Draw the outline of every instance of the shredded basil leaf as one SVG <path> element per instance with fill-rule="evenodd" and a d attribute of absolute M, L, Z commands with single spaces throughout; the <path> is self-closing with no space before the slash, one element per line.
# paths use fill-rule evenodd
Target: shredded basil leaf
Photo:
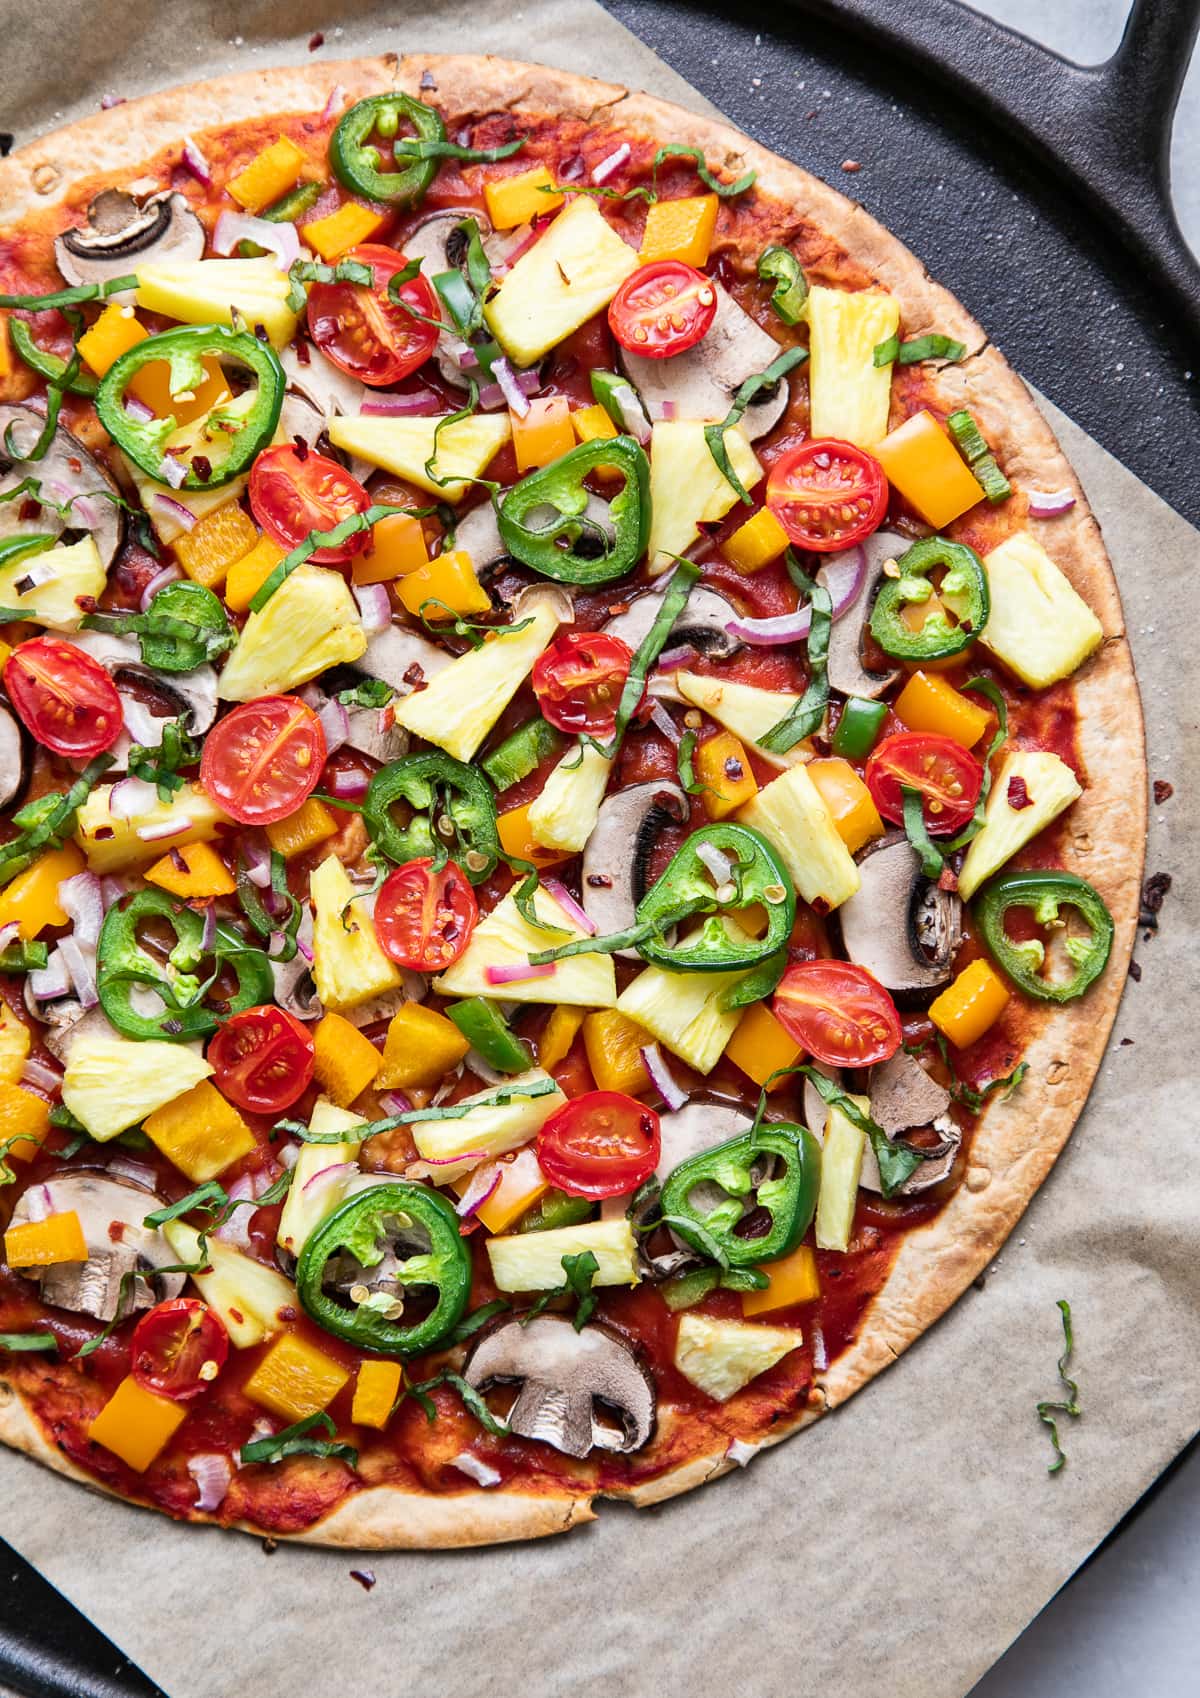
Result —
<path fill-rule="evenodd" d="M 788 573 L 801 592 L 807 595 L 812 611 L 807 647 L 809 678 L 805 691 L 783 719 L 769 729 L 759 741 L 762 748 L 782 754 L 819 729 L 827 711 L 829 695 L 827 661 L 832 623 L 832 602 L 828 590 L 805 575 L 792 551 L 788 549 L 786 559 Z"/>
<path fill-rule="evenodd" d="M 1018 1088 L 1028 1073 L 1028 1063 L 1020 1062 L 1009 1074 L 991 1079 L 980 1089 L 969 1086 L 958 1077 L 946 1038 L 940 1031 L 935 1030 L 934 1039 L 941 1059 L 950 1077 L 949 1089 L 951 1098 L 976 1115 L 991 1095 L 1001 1091 L 1006 1098 Z M 921 1045 L 910 1048 L 910 1053 L 919 1053 L 925 1046 Z"/>
<path fill-rule="evenodd" d="M 293 312 L 303 311 L 307 298 L 303 284 L 317 282 L 324 283 L 345 282 L 368 287 L 373 286 L 374 276 L 372 267 L 357 261 L 342 258 L 333 266 L 317 261 L 299 259 L 293 262 L 287 273 L 289 284 L 288 305 Z"/>
<path fill-rule="evenodd" d="M 499 1314 L 506 1312 L 512 1307 L 506 1299 L 497 1298 L 480 1306 L 466 1315 L 449 1334 L 445 1341 L 446 1347 L 461 1343 L 473 1335 Z"/>
<path fill-rule="evenodd" d="M 404 507 L 388 504 L 374 504 L 362 513 L 354 514 L 329 530 L 312 532 L 276 566 L 251 600 L 249 609 L 253 613 L 259 612 L 296 568 L 310 559 L 313 554 L 324 548 L 337 548 L 355 534 L 369 530 L 383 518 L 410 511 Z"/>
<path fill-rule="evenodd" d="M 309 1436 L 318 1428 L 330 1435 L 336 1433 L 336 1426 L 328 1414 L 318 1411 L 271 1436 L 244 1444 L 240 1448 L 240 1461 L 244 1464 L 276 1464 L 291 1455 L 307 1455 L 342 1460 L 355 1472 L 358 1467 L 358 1452 L 352 1445 Z"/>
<path fill-rule="evenodd" d="M 1069 1301 L 1060 1298 L 1056 1304 L 1061 1314 L 1064 1338 L 1064 1349 L 1057 1362 L 1058 1375 L 1068 1394 L 1066 1400 L 1042 1400 L 1035 1406 L 1038 1417 L 1049 1429 L 1054 1450 L 1054 1460 L 1046 1466 L 1049 1474 L 1057 1474 L 1067 1463 L 1067 1455 L 1061 1446 L 1055 1414 L 1063 1414 L 1076 1419 L 1082 1414 L 1078 1399 L 1079 1393 L 1078 1384 L 1067 1374 L 1074 1348 L 1072 1319 Z"/>
<path fill-rule="evenodd" d="M 565 1254 L 560 1258 L 565 1277 L 563 1284 L 542 1293 L 531 1307 L 519 1316 L 520 1324 L 526 1325 L 545 1310 L 551 1301 L 566 1295 L 574 1295 L 578 1305 L 573 1321 L 574 1330 L 580 1331 L 590 1318 L 598 1302 L 598 1295 L 593 1288 L 594 1277 L 599 1272 L 599 1264 L 593 1252 L 586 1250 L 577 1254 Z"/>
<path fill-rule="evenodd" d="M 953 363 L 962 360 L 966 352 L 965 344 L 942 334 L 934 333 L 902 342 L 897 333 L 874 347 L 873 364 L 878 368 L 894 362 L 905 365 L 937 358 Z"/>
<path fill-rule="evenodd" d="M 358 685 L 338 692 L 336 699 L 343 705 L 348 707 L 380 709 L 388 705 L 394 698 L 396 693 L 392 686 L 378 678 L 364 678 Z"/>
<path fill-rule="evenodd" d="M 669 158 L 690 158 L 694 163 L 697 175 L 709 190 L 723 198 L 733 198 L 746 192 L 755 184 L 757 173 L 752 168 L 733 182 L 727 183 L 715 177 L 708 167 L 704 154 L 701 149 L 683 144 L 666 144 L 658 149 L 653 158 L 653 178 L 656 190 L 659 167 Z"/>
<path fill-rule="evenodd" d="M 904 829 L 911 845 L 919 858 L 922 874 L 928 879 L 937 880 L 944 870 L 945 862 L 942 854 L 928 832 L 924 817 L 924 794 L 912 785 L 902 785 Z"/>
<path fill-rule="evenodd" d="M 113 294 L 136 288 L 139 282 L 135 273 L 40 295 L 24 295 L 0 294 L 0 307 L 24 308 L 36 311 L 66 308 L 108 298 Z"/>
<path fill-rule="evenodd" d="M 495 1436 L 507 1436 L 507 1424 L 496 1419 L 492 1414 L 480 1393 L 459 1374 L 446 1370 L 419 1384 L 406 1386 L 406 1392 L 414 1397 L 422 1406 L 431 1425 L 436 1420 L 437 1414 L 436 1406 L 428 1394 L 439 1386 L 446 1385 L 457 1391 L 465 1407 L 488 1432 Z"/>
<path fill-rule="evenodd" d="M 445 139 L 408 137 L 398 139 L 393 145 L 393 153 L 397 160 L 451 159 L 465 162 L 492 163 L 507 159 L 524 147 L 528 137 L 523 135 L 509 142 L 482 149 L 463 146 Z"/>
<path fill-rule="evenodd" d="M 53 1333 L 46 1331 L 21 1333 L 17 1332 L 0 1332 L 0 1349 L 15 1353 L 49 1352 L 58 1355 L 58 1343 Z"/>
<path fill-rule="evenodd" d="M 987 698 L 996 713 L 998 724 L 983 760 L 984 773 L 981 788 L 972 819 L 960 834 L 946 845 L 948 853 L 966 846 L 979 833 L 986 821 L 986 804 L 992 784 L 991 762 L 1007 739 L 1008 731 L 1007 707 L 1003 695 L 995 683 L 983 677 L 973 677 L 960 687 L 964 690 L 979 693 Z"/>
<path fill-rule="evenodd" d="M 882 1196 L 890 1198 L 921 1165 L 925 1157 L 912 1146 L 892 1141 L 872 1117 L 863 1111 L 848 1093 L 811 1064 L 802 1064 L 796 1068 L 786 1070 L 798 1072 L 810 1080 L 826 1104 L 836 1108 L 854 1125 L 869 1137 L 879 1170 Z"/>
<path fill-rule="evenodd" d="M 760 391 L 780 381 L 793 369 L 808 359 L 808 349 L 797 347 L 783 352 L 761 372 L 746 379 L 736 392 L 729 412 L 723 421 L 705 426 L 704 435 L 707 446 L 723 476 L 745 505 L 753 505 L 752 498 L 742 484 L 731 463 L 724 439 L 726 431 L 738 424 L 750 403 Z"/>

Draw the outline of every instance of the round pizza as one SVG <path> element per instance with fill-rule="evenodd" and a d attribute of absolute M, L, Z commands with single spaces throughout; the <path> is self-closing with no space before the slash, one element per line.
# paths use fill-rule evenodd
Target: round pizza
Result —
<path fill-rule="evenodd" d="M 1139 704 L 1113 575 L 1081 489 L 1027 392 L 967 313 L 861 207 L 719 123 L 609 84 L 497 58 L 408 56 L 237 76 L 118 105 L 20 150 L 0 166 L 0 836 L 0 1438 L 79 1480 L 176 1517 L 334 1545 L 438 1547 L 550 1534 L 591 1518 L 598 1497 L 650 1504 L 714 1478 L 839 1405 L 931 1324 L 994 1255 L 1054 1161 L 1090 1089 L 1120 995 L 1138 909 L 1145 776 Z"/>

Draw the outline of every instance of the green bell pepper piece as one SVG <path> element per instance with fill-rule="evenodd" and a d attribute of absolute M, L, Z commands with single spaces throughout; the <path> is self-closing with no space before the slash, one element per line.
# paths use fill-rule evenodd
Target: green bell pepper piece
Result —
<path fill-rule="evenodd" d="M 936 535 L 914 544 L 898 559 L 899 576 L 884 577 L 870 619 L 871 634 L 886 654 L 900 659 L 920 661 L 947 658 L 967 648 L 985 629 L 991 608 L 986 572 L 978 555 L 969 547 Z M 958 622 L 953 625 L 940 609 L 929 615 L 919 630 L 912 630 L 902 616 L 907 605 L 929 602 L 935 592 L 930 573 L 939 568 L 945 570 L 937 593 Z"/>
<path fill-rule="evenodd" d="M 1114 923 L 1104 900 L 1091 884 L 1072 874 L 1055 871 L 1019 871 L 995 877 L 977 895 L 972 910 L 986 946 L 999 966 L 1020 990 L 1037 1000 L 1064 1003 L 1082 996 L 1107 965 L 1114 936 Z M 1039 927 L 1060 928 L 1066 923 L 1059 918 L 1062 907 L 1073 908 L 1088 928 L 1088 936 L 1067 937 L 1062 948 L 1076 970 L 1068 979 L 1058 982 L 1043 977 L 1046 948 L 1040 937 L 1017 942 L 1006 931 L 1005 920 L 1010 908 L 1030 909 Z"/>
<path fill-rule="evenodd" d="M 663 1186 L 660 1201 L 662 1215 L 673 1231 L 693 1248 L 731 1268 L 749 1267 L 787 1255 L 799 1244 L 815 1213 L 820 1175 L 820 1146 L 809 1129 L 793 1124 L 767 1124 L 691 1158 L 674 1169 Z M 743 1219 L 753 1225 L 758 1210 L 764 1210 L 770 1219 L 765 1232 L 739 1232 Z M 764 1174 L 764 1157 L 775 1156 L 769 1177 Z"/>
<path fill-rule="evenodd" d="M 552 1187 L 543 1194 L 539 1201 L 523 1214 L 511 1230 L 518 1232 L 549 1230 L 582 1223 L 591 1219 L 596 1207 L 590 1200 L 573 1196 Z"/>
<path fill-rule="evenodd" d="M 640 954 L 649 962 L 671 971 L 728 971 L 761 963 L 785 947 L 795 921 L 795 891 L 790 877 L 773 848 L 756 830 L 730 821 L 712 823 L 693 834 L 682 846 L 636 908 L 636 926 L 655 928 L 636 943 Z M 723 918 L 760 903 L 769 915 L 764 936 L 735 942 L 727 934 Z M 707 916 L 700 932 L 685 943 L 666 944 L 661 933 L 695 915 Z M 732 865 L 727 885 L 718 886 L 699 852 L 704 845 L 726 857 Z"/>
<path fill-rule="evenodd" d="M 888 712 L 887 703 L 850 696 L 844 703 L 831 744 L 831 751 L 834 755 L 850 760 L 864 760 L 873 748 Z"/>
<path fill-rule="evenodd" d="M 507 552 L 529 568 L 557 581 L 588 587 L 608 583 L 628 573 L 646 551 L 651 515 L 648 456 L 633 438 L 625 435 L 581 444 L 545 467 L 531 473 L 504 495 L 498 510 L 499 531 Z M 584 517 L 589 495 L 584 479 L 601 465 L 614 467 L 624 476 L 623 488 L 610 502 L 611 538 Z"/>
<path fill-rule="evenodd" d="M 533 1058 L 528 1046 L 514 1034 L 493 1002 L 483 997 L 474 997 L 448 1006 L 444 1012 L 483 1059 L 499 1072 L 517 1074 L 533 1066 Z"/>
<path fill-rule="evenodd" d="M 311 208 L 320 197 L 326 186 L 322 181 L 303 181 L 257 215 L 271 222 L 294 222 L 298 217 Z"/>
<path fill-rule="evenodd" d="M 485 778 L 473 768 L 440 751 L 427 751 L 384 766 L 372 779 L 363 804 L 363 820 L 378 852 L 395 863 L 431 856 L 439 864 L 452 857 L 474 885 L 484 881 L 495 867 L 500 855 L 493 793 Z M 397 803 L 405 803 L 410 811 L 406 823 L 399 823 L 392 810 Z"/>
<path fill-rule="evenodd" d="M 19 940 L 6 946 L 0 953 L 0 972 L 18 974 L 44 969 L 48 965 L 49 945 L 43 940 Z"/>
<path fill-rule="evenodd" d="M 563 735 L 542 718 L 538 717 L 528 721 L 510 734 L 479 764 L 500 793 L 529 775 L 543 760 L 559 753 L 565 742 Z"/>
<path fill-rule="evenodd" d="M 406 207 L 416 204 L 429 189 L 438 168 L 437 158 L 412 158 L 401 171 L 382 172 L 379 151 L 369 143 L 373 133 L 389 141 L 397 135 L 401 120 L 410 123 L 419 140 L 444 141 L 446 132 L 441 116 L 432 108 L 410 96 L 397 92 L 364 98 L 349 109 L 339 121 L 330 143 L 330 160 L 336 176 L 347 189 L 372 201 Z"/>
<path fill-rule="evenodd" d="M 94 398 L 97 388 L 97 378 L 86 372 L 79 370 L 72 379 L 64 384 L 62 380 L 68 369 L 68 362 L 61 357 L 40 347 L 34 340 L 31 328 L 25 320 L 13 318 L 9 322 L 9 334 L 13 347 L 25 364 L 52 383 L 61 386 L 71 393 Z"/>

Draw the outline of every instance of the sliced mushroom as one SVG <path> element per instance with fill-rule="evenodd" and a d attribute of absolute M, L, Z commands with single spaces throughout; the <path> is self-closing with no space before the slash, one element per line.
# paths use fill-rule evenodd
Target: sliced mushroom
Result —
<path fill-rule="evenodd" d="M 22 1224 L 50 1213 L 75 1212 L 79 1219 L 88 1253 L 86 1262 L 58 1263 L 27 1273 L 39 1282 L 44 1302 L 110 1323 L 118 1315 L 147 1309 L 182 1292 L 186 1275 L 154 1271 L 177 1260 L 159 1229 L 145 1227 L 144 1216 L 163 1206 L 164 1199 L 130 1181 L 90 1172 L 59 1176 L 29 1188 L 19 1200 L 12 1214 L 12 1225 Z"/>
<path fill-rule="evenodd" d="M 314 924 L 311 905 L 305 903 L 297 933 L 297 950 L 289 962 L 272 960 L 271 969 L 274 983 L 275 1001 L 288 1012 L 302 1021 L 309 1021 L 319 1018 L 323 1012 L 323 1006 L 317 994 L 313 976 L 311 958 Z"/>
<path fill-rule="evenodd" d="M 491 246 L 494 233 L 488 218 L 477 207 L 443 208 L 428 214 L 420 220 L 404 239 L 403 249 L 406 259 L 419 261 L 424 275 L 430 282 L 439 275 L 456 269 L 465 273 L 468 237 L 459 227 L 467 217 L 474 219 L 481 235 L 485 251 L 493 264 L 500 264 L 501 256 Z M 468 380 L 461 363 L 462 356 L 469 351 L 469 344 L 448 325 L 439 338 L 435 356 L 439 370 L 446 380 L 457 387 L 466 388 Z"/>
<path fill-rule="evenodd" d="M 91 532 L 106 571 L 116 554 L 123 536 L 123 512 L 113 497 L 119 493 L 114 481 L 78 439 L 60 424 L 45 454 L 35 462 L 9 458 L 6 446 L 10 429 L 12 444 L 18 455 L 33 449 L 44 428 L 45 420 L 30 407 L 0 403 L 0 496 L 29 479 L 37 482 L 42 496 L 0 501 L 0 541 L 15 535 L 51 534 L 57 539 L 65 532 Z"/>
<path fill-rule="evenodd" d="M 891 1140 L 911 1131 L 931 1127 L 942 1140 L 900 1186 L 897 1194 L 911 1195 L 930 1189 L 945 1180 L 954 1167 L 963 1134 L 948 1114 L 951 1095 L 921 1067 L 920 1063 L 901 1048 L 892 1058 L 870 1070 L 868 1081 L 870 1114 Z M 869 1142 L 864 1150 L 860 1186 L 877 1193 L 883 1191 L 877 1161 Z"/>
<path fill-rule="evenodd" d="M 621 357 L 625 371 L 637 389 L 651 419 L 717 420 L 727 415 L 738 387 L 748 378 L 763 372 L 782 351 L 779 344 L 746 313 L 718 281 L 710 280 L 717 296 L 717 311 L 708 333 L 692 348 L 667 360 L 652 360 L 622 350 Z M 746 409 L 741 426 L 752 441 L 763 436 L 777 424 L 786 410 L 790 393 L 786 377 L 768 391 L 761 391 Z"/>
<path fill-rule="evenodd" d="M 737 611 L 727 599 L 713 590 L 698 584 L 692 590 L 670 632 L 669 643 L 672 647 L 688 645 L 712 657 L 727 658 L 742 645 L 726 629 L 727 624 L 738 617 Z M 602 628 L 606 633 L 620 638 L 635 651 L 648 634 L 661 608 L 667 589 L 668 580 L 658 587 L 637 596 L 625 611 L 609 619 Z"/>
<path fill-rule="evenodd" d="M 465 514 L 457 523 L 454 540 L 454 547 L 467 553 L 477 575 L 481 577 L 505 563 L 509 558 L 500 534 L 495 509 L 490 500 L 485 500 Z"/>
<path fill-rule="evenodd" d="M 411 630 L 392 624 L 373 636 L 362 656 L 351 665 L 357 673 L 378 679 L 390 685 L 398 694 L 408 695 L 419 685 L 428 681 L 450 663 L 452 658 L 449 653 Z"/>
<path fill-rule="evenodd" d="M 895 533 L 877 532 L 863 544 L 866 558 L 866 569 L 858 595 L 831 627 L 826 673 L 830 687 L 844 695 L 870 699 L 880 698 L 901 674 L 898 668 L 879 673 L 867 670 L 862 661 L 863 640 L 882 578 L 885 562 L 904 552 L 911 544 Z M 825 568 L 817 572 L 817 582 L 828 589 Z"/>
<path fill-rule="evenodd" d="M 937 989 L 952 978 L 954 957 L 962 936 L 962 905 L 958 895 L 941 889 L 922 874 L 918 856 L 903 834 L 893 833 L 872 843 L 859 858 L 860 887 L 838 910 L 844 948 L 850 960 L 867 970 L 893 993 L 922 993 Z"/>
<path fill-rule="evenodd" d="M 427 981 L 417 972 L 403 970 L 401 986 L 381 994 L 354 1008 L 342 1011 L 345 1018 L 360 1029 L 385 1020 L 390 1020 L 404 1004 L 422 1000 L 428 991 Z"/>
<path fill-rule="evenodd" d="M 516 1384 L 520 1388 L 507 1420 L 509 1433 L 547 1443 L 566 1455 L 582 1458 L 594 1449 L 628 1453 L 642 1448 L 653 1435 L 656 1403 L 653 1381 L 627 1344 L 614 1333 L 592 1322 L 577 1332 L 570 1320 L 543 1314 L 523 1325 L 519 1319 L 508 1320 L 482 1336 L 472 1349 L 463 1371 L 468 1384 L 480 1392 L 496 1384 Z M 619 1429 L 597 1418 L 597 1404 L 617 1418 Z"/>
<path fill-rule="evenodd" d="M 597 820 L 583 852 L 581 883 L 583 909 L 602 935 L 623 930 L 634 924 L 635 912 L 649 885 L 649 861 L 657 836 L 668 823 L 686 821 L 689 809 L 687 795 L 675 783 L 650 781 L 610 794 L 601 805 Z M 628 958 L 638 958 L 635 948 L 617 952 Z"/>
<path fill-rule="evenodd" d="M 205 664 L 184 673 L 164 673 L 143 663 L 137 636 L 95 631 L 72 632 L 69 641 L 89 654 L 112 675 L 122 701 L 126 729 L 133 740 L 146 747 L 158 747 L 162 741 L 163 729 L 169 718 L 181 717 L 190 734 L 201 735 L 213 725 L 217 711 L 217 674 L 212 666 Z M 156 715 L 142 698 L 121 685 L 123 674 L 147 682 L 156 696 L 166 697 L 172 705 L 172 713 Z"/>
<path fill-rule="evenodd" d="M 514 622 L 527 616 L 534 609 L 544 606 L 552 610 L 561 624 L 574 624 L 575 614 L 573 597 L 563 586 L 553 583 L 538 581 L 524 586 L 513 595 L 508 605 Z"/>
<path fill-rule="evenodd" d="M 55 257 L 60 273 L 71 286 L 101 282 L 130 273 L 150 261 L 194 261 L 204 256 L 205 228 L 180 192 L 163 191 L 140 202 L 126 190 L 109 188 L 94 198 L 88 209 L 86 225 L 64 231 L 55 241 Z"/>
<path fill-rule="evenodd" d="M 52 1002 L 37 1002 L 30 994 L 28 977 L 25 983 L 25 1003 L 30 1012 L 40 1023 L 42 1040 L 53 1055 L 65 1065 L 72 1047 L 80 1038 L 113 1037 L 118 1036 L 99 1005 L 85 1010 L 77 998 L 69 995 Z"/>
<path fill-rule="evenodd" d="M 724 1143 L 744 1132 L 753 1123 L 753 1115 L 739 1103 L 706 1093 L 693 1096 L 683 1107 L 660 1115 L 661 1151 L 656 1176 L 661 1183 L 681 1163 Z"/>
<path fill-rule="evenodd" d="M 409 751 L 409 733 L 401 726 L 390 722 L 385 708 L 351 708 L 348 712 L 348 728 L 345 745 L 384 764 L 399 760 Z"/>
<path fill-rule="evenodd" d="M 19 723 L 7 709 L 0 707 L 0 808 L 12 802 L 23 788 L 27 775 L 27 766 L 25 736 Z"/>
<path fill-rule="evenodd" d="M 289 390 L 285 395 L 280 414 L 279 427 L 284 436 L 290 441 L 301 440 L 310 451 L 316 451 L 327 428 L 326 416 L 308 399 L 295 391 Z"/>

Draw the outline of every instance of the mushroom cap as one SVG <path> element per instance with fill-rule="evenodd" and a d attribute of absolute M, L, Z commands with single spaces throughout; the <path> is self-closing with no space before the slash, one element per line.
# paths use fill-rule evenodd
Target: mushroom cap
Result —
<path fill-rule="evenodd" d="M 661 1153 L 655 1176 L 661 1181 L 684 1162 L 738 1136 L 752 1124 L 754 1116 L 740 1103 L 708 1093 L 694 1095 L 681 1109 L 660 1114 Z"/>
<path fill-rule="evenodd" d="M 582 907 L 601 935 L 626 929 L 634 923 L 635 910 L 649 886 L 648 861 L 659 831 L 672 819 L 680 823 L 689 817 L 688 797 L 678 785 L 667 781 L 650 781 L 611 793 L 601 804 L 595 825 L 584 848 L 581 872 Z M 639 959 L 636 949 L 630 948 L 616 952 L 626 958 Z"/>
<path fill-rule="evenodd" d="M 381 680 L 403 695 L 412 692 L 414 681 L 405 676 L 415 667 L 420 668 L 420 678 L 427 681 L 450 664 L 452 658 L 448 652 L 408 628 L 393 624 L 376 633 L 370 640 L 364 653 L 351 664 L 356 673 Z"/>
<path fill-rule="evenodd" d="M 322 417 L 326 426 L 332 417 L 342 414 L 357 415 L 368 392 L 367 386 L 342 370 L 326 357 L 315 344 L 304 342 L 307 359 L 302 361 L 297 351 L 298 343 L 292 342 L 279 356 L 288 381 L 288 390 L 309 403 Z"/>
<path fill-rule="evenodd" d="M 136 636 L 96 631 L 80 631 L 65 639 L 85 651 L 112 675 L 122 701 L 126 728 L 135 741 L 148 748 L 161 745 L 164 727 L 170 717 L 157 715 L 127 689 L 122 690 L 119 674 L 128 673 L 143 677 L 154 686 L 155 691 L 172 698 L 177 716 L 184 717 L 188 731 L 195 735 L 205 733 L 214 723 L 217 712 L 217 674 L 211 665 L 205 664 L 186 672 L 166 674 L 142 662 L 140 645 Z"/>
<path fill-rule="evenodd" d="M 882 578 L 884 563 L 904 552 L 912 544 L 895 533 L 877 532 L 862 544 L 866 560 L 866 568 L 858 594 L 831 627 L 827 663 L 827 676 L 830 687 L 842 694 L 874 699 L 881 697 L 900 675 L 899 667 L 880 673 L 867 670 L 862 663 L 862 643 Z M 824 567 L 817 572 L 817 582 L 828 588 Z"/>
<path fill-rule="evenodd" d="M 524 1324 L 517 1317 L 500 1323 L 481 1336 L 467 1358 L 463 1373 L 467 1383 L 480 1392 L 497 1383 L 516 1383 L 521 1387 L 508 1419 L 508 1432 L 547 1443 L 565 1454 L 581 1458 L 594 1448 L 629 1453 L 645 1445 L 654 1431 L 656 1403 L 653 1381 L 628 1344 L 609 1329 L 592 1322 L 577 1331 L 570 1319 L 543 1314 Z M 596 1418 L 596 1401 L 619 1417 L 620 1431 Z"/>
<path fill-rule="evenodd" d="M 902 1048 L 887 1061 L 871 1069 L 868 1078 L 870 1115 L 891 1139 L 908 1132 L 933 1125 L 942 1137 L 944 1148 L 930 1160 L 926 1160 L 899 1186 L 899 1195 L 914 1195 L 941 1183 L 951 1172 L 961 1143 L 962 1132 L 947 1116 L 951 1098 L 948 1092 L 922 1068 L 919 1062 Z M 876 1193 L 882 1190 L 877 1161 L 869 1142 L 864 1151 L 859 1185 Z"/>
<path fill-rule="evenodd" d="M 83 443 L 62 425 L 57 426 L 46 454 L 36 462 L 7 460 L 3 445 L 10 427 L 17 451 L 32 449 L 44 428 L 45 420 L 28 406 L 0 403 L 0 496 L 28 478 L 37 479 L 49 500 L 62 507 L 79 499 L 84 510 L 73 509 L 68 520 L 61 517 L 55 506 L 41 504 L 34 518 L 21 519 L 22 501 L 0 502 L 0 541 L 15 535 L 51 534 L 57 538 L 65 531 L 91 531 L 104 569 L 109 568 L 122 540 L 124 524 L 122 509 L 108 494 L 118 494 L 117 485 Z"/>
<path fill-rule="evenodd" d="M 671 629 L 668 640 L 670 646 L 689 644 L 711 656 L 723 658 L 730 656 L 741 646 L 740 641 L 726 630 L 726 624 L 739 616 L 727 598 L 698 582 L 691 591 L 684 606 Z M 636 596 L 625 611 L 609 619 L 602 628 L 606 634 L 619 637 L 635 651 L 648 634 L 661 608 L 669 582 L 668 578 L 658 586 Z"/>
<path fill-rule="evenodd" d="M 153 1307 L 157 1302 L 180 1295 L 187 1276 L 179 1273 L 154 1274 L 153 1269 L 170 1267 L 177 1260 L 159 1229 L 144 1226 L 144 1217 L 163 1205 L 163 1199 L 134 1182 L 89 1171 L 57 1176 L 27 1189 L 13 1209 L 13 1225 L 35 1219 L 35 1199 L 49 1213 L 76 1212 L 89 1253 L 85 1263 L 59 1263 L 29 1273 L 40 1284 L 45 1302 L 109 1322 L 121 1311 L 126 1314 Z M 129 1273 L 135 1274 L 122 1301 L 121 1283 Z"/>
<path fill-rule="evenodd" d="M 0 707 L 0 807 L 13 802 L 25 783 L 27 768 L 25 734 L 18 720 L 5 707 Z"/>
<path fill-rule="evenodd" d="M 919 858 L 903 833 L 892 833 L 870 844 L 858 859 L 860 887 L 838 910 L 843 946 L 850 960 L 870 972 L 885 988 L 896 993 L 925 993 L 945 985 L 953 975 L 953 961 L 961 936 L 961 901 L 954 893 L 941 890 L 921 873 Z M 918 930 L 919 919 L 926 936 L 937 941 L 934 954 L 928 953 Z"/>
<path fill-rule="evenodd" d="M 136 263 L 198 260 L 204 255 L 205 229 L 181 193 L 169 191 L 157 193 L 140 202 L 127 191 L 110 187 L 96 196 L 89 206 L 86 225 L 61 232 L 54 244 L 56 265 L 68 284 L 78 285 L 104 281 L 130 273 Z"/>
<path fill-rule="evenodd" d="M 510 558 L 500 534 L 497 516 L 491 500 L 485 500 L 458 519 L 455 531 L 454 547 L 467 553 L 477 576 L 498 566 Z"/>
<path fill-rule="evenodd" d="M 408 753 L 410 738 L 405 728 L 397 724 L 383 725 L 383 709 L 369 707 L 349 708 L 346 745 L 384 764 L 399 760 Z"/>

